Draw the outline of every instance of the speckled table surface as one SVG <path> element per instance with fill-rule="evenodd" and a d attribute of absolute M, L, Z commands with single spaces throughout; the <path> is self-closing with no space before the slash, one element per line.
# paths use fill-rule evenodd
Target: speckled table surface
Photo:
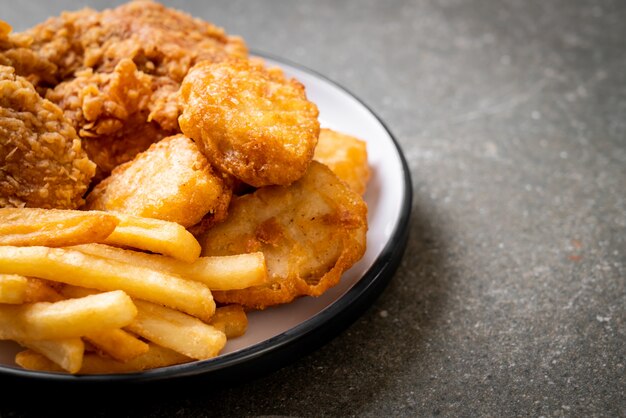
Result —
<path fill-rule="evenodd" d="M 385 120 L 404 150 L 411 169 L 414 195 L 409 243 L 404 258 L 389 287 L 362 317 L 338 337 L 313 353 L 269 375 L 235 386 L 146 397 L 125 408 L 107 400 L 93 405 L 93 415 L 214 416 L 626 416 L 626 4 L 618 1 L 497 1 L 493 0 L 365 1 L 213 1 L 180 1 L 167 3 L 223 26 L 231 33 L 243 35 L 253 49 L 278 55 L 316 70 L 352 90 Z M 2 1 L 2 17 L 21 30 L 65 9 L 77 9 L 82 1 Z M 22 403 L 0 401 L 0 416 L 37 415 L 38 402 Z M 90 4 L 98 9 L 116 2 L 94 1 Z"/>

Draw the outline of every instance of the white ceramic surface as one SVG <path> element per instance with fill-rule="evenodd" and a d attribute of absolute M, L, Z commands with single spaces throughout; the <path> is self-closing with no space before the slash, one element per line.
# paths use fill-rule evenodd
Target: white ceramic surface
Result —
<path fill-rule="evenodd" d="M 300 68 L 266 58 L 268 64 L 282 67 L 288 75 L 296 78 L 306 86 L 308 98 L 318 105 L 322 126 L 355 136 L 367 142 L 369 161 L 372 174 L 365 197 L 369 211 L 369 229 L 367 237 L 367 250 L 363 258 L 346 273 L 339 284 L 318 298 L 304 297 L 289 304 L 250 314 L 248 331 L 244 336 L 228 342 L 222 353 L 230 353 L 265 341 L 286 331 L 319 313 L 339 299 L 364 275 L 380 255 L 396 228 L 400 219 L 402 204 L 406 198 L 404 194 L 405 181 L 399 152 L 388 132 L 378 119 L 360 102 L 347 92 L 320 76 Z M 11 342 L 0 342 L 0 373 L 3 365 L 14 366 L 13 358 L 19 347 Z"/>

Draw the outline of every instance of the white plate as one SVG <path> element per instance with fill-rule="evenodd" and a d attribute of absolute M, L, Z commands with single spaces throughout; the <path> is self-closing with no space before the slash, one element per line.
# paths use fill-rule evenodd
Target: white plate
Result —
<path fill-rule="evenodd" d="M 307 97 L 319 107 L 321 125 L 362 139 L 367 142 L 368 156 L 372 174 L 365 197 L 368 207 L 368 222 L 367 249 L 363 258 L 343 275 L 341 283 L 317 298 L 305 297 L 286 305 L 250 313 L 248 331 L 244 336 L 229 341 L 218 358 L 132 374 L 95 376 L 73 376 L 62 374 L 25 371 L 15 366 L 13 359 L 19 347 L 11 342 L 0 342 L 0 372 L 25 377 L 71 380 L 152 380 L 205 373 L 224 376 L 223 371 L 237 368 L 239 373 L 256 369 L 269 369 L 278 367 L 312 346 L 318 345 L 346 327 L 370 304 L 384 287 L 397 266 L 405 244 L 411 201 L 411 185 L 406 163 L 396 142 L 381 121 L 361 102 L 348 92 L 324 77 L 309 70 L 276 58 L 265 57 L 266 63 L 282 67 L 286 74 L 299 80 L 306 86 Z"/>

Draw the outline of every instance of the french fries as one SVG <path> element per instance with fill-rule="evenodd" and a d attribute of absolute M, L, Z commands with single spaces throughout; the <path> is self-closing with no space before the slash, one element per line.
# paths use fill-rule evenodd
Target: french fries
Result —
<path fill-rule="evenodd" d="M 149 348 L 148 344 L 142 341 L 135 336 L 121 329 L 111 329 L 85 335 L 83 338 L 93 345 L 98 351 L 103 353 L 118 361 L 128 361 L 137 357 L 147 352 Z"/>
<path fill-rule="evenodd" d="M 0 339 L 9 339 L 19 341 L 40 340 L 78 337 L 103 330 L 123 327 L 129 324 L 136 316 L 137 310 L 130 297 L 120 290 L 105 293 L 51 303 L 46 302 L 18 305 L 0 305 Z"/>
<path fill-rule="evenodd" d="M 138 313 L 136 318 L 125 328 L 159 345 L 173 350 L 194 359 L 208 359 L 216 356 L 226 343 L 226 337 L 224 333 L 207 324 L 193 317 L 171 309 L 140 300 L 134 300 Z"/>
<path fill-rule="evenodd" d="M 217 308 L 215 313 L 210 322 L 210 325 L 225 333 L 226 337 L 229 339 L 238 337 L 244 335 L 247 329 L 248 322 L 246 313 L 241 305 L 234 304 Z"/>
<path fill-rule="evenodd" d="M 29 246 L 39 245 L 53 247 L 68 246 L 94 242 L 101 242 L 111 234 L 119 223 L 118 219 L 115 215 L 104 212 L 94 211 L 62 210 L 27 208 L 0 208 L 0 245 Z"/>
<path fill-rule="evenodd" d="M 47 340 L 26 340 L 20 341 L 20 344 L 37 352 L 42 354 L 64 370 L 73 373 L 77 373 L 82 366 L 84 351 L 84 343 L 79 337 Z"/>
<path fill-rule="evenodd" d="M 0 273 L 18 274 L 37 277 L 83 287 L 105 291 L 122 290 L 132 297 L 162 304 L 188 313 L 206 321 L 210 320 L 215 310 L 215 304 L 210 290 L 202 283 L 186 280 L 176 276 L 150 269 L 86 254 L 76 250 L 61 248 L 0 246 Z"/>
<path fill-rule="evenodd" d="M 100 374 L 123 373 L 137 372 L 154 368 L 168 366 L 188 362 L 192 359 L 174 351 L 154 344 L 149 344 L 149 350 L 145 353 L 125 362 L 121 362 L 94 354 L 85 354 L 79 374 Z M 25 350 L 17 354 L 15 358 L 15 363 L 26 369 L 41 371 L 61 372 L 63 369 L 53 362 L 44 356 L 32 350 Z"/>
<path fill-rule="evenodd" d="M 191 263 L 185 262 L 168 257 L 155 254 L 148 254 L 95 243 L 76 246 L 71 248 L 88 254 L 122 262 L 141 267 L 151 268 L 162 272 L 174 274 L 182 277 L 204 283 L 212 290 L 223 290 L 242 289 L 253 286 L 261 285 L 267 283 L 267 270 L 263 253 L 259 252 L 229 256 L 209 257 L 200 257 Z"/>
<path fill-rule="evenodd" d="M 6 274 L 0 274 L 0 303 L 11 304 L 18 304 L 44 301 L 51 302 L 57 301 L 62 299 L 58 293 L 42 280 L 18 275 Z"/>
<path fill-rule="evenodd" d="M 121 214 L 114 214 L 118 218 L 119 223 L 113 232 L 105 239 L 103 243 L 119 246 L 136 248 L 170 256 L 186 262 L 192 262 L 197 259 L 201 251 L 200 245 L 192 234 L 179 224 L 172 222 Z"/>

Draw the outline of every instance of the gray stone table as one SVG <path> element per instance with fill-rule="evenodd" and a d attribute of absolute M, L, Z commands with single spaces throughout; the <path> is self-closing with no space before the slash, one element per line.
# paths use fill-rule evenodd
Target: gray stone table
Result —
<path fill-rule="evenodd" d="M 276 416 L 626 416 L 626 3 L 618 1 L 529 0 L 323 1 L 179 1 L 167 3 L 225 27 L 229 33 L 242 35 L 253 49 L 281 56 L 319 71 L 354 92 L 387 122 L 404 150 L 411 171 L 414 195 L 410 236 L 404 259 L 387 289 L 366 313 L 330 343 L 274 373 L 231 387 L 167 393 L 144 398 L 124 408 L 105 398 L 94 404 L 94 416 Z M 1 1 L 2 16 L 19 31 L 63 10 L 79 8 L 81 1 Z M 41 404 L 0 401 L 0 416 L 39 415 Z M 118 2 L 91 1 L 92 7 L 101 8 Z"/>

